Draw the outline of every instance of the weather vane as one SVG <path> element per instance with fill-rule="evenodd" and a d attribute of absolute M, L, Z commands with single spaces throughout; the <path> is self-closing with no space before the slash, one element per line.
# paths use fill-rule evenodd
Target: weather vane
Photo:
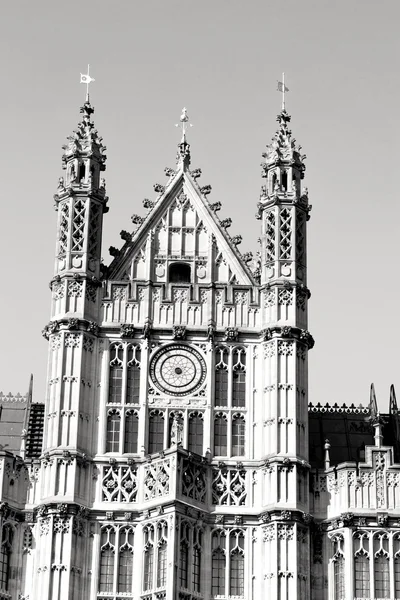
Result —
<path fill-rule="evenodd" d="M 284 73 L 282 73 L 282 81 L 278 81 L 277 91 L 283 92 L 282 93 L 282 110 L 285 110 L 285 92 L 287 92 L 290 90 L 285 85 Z"/>
<path fill-rule="evenodd" d="M 88 63 L 87 74 L 80 74 L 80 83 L 86 84 L 86 100 L 88 103 L 89 99 L 89 85 L 90 83 L 95 81 L 95 79 L 91 77 L 90 76 L 89 71 L 90 73 L 90 66 Z"/>
<path fill-rule="evenodd" d="M 182 127 L 182 142 L 186 140 L 186 133 L 187 127 L 191 127 L 193 126 L 189 121 L 189 117 L 187 113 L 187 109 L 184 107 L 181 114 L 180 119 L 180 124 L 175 124 L 176 127 Z"/>

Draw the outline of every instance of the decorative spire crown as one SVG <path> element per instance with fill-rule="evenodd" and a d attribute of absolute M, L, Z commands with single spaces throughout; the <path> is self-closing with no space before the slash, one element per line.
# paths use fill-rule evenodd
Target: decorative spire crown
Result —
<path fill-rule="evenodd" d="M 265 160 L 265 165 L 261 165 L 267 170 L 277 165 L 296 166 L 299 170 L 303 179 L 305 168 L 304 161 L 307 155 L 301 154 L 301 146 L 296 144 L 295 138 L 292 138 L 292 133 L 288 126 L 290 122 L 291 117 L 283 107 L 276 120 L 279 124 L 279 127 L 272 139 L 272 143 L 268 145 L 266 152 L 262 155 Z"/>
<path fill-rule="evenodd" d="M 104 169 L 106 158 L 105 152 L 106 148 L 102 142 L 103 138 L 99 134 L 94 124 L 91 120 L 91 116 L 94 112 L 94 108 L 88 99 L 80 109 L 80 112 L 83 116 L 76 129 L 67 139 L 68 143 L 62 147 L 64 151 L 63 160 L 64 163 L 72 158 L 80 156 L 92 157 L 96 159 Z"/>
<path fill-rule="evenodd" d="M 186 134 L 187 128 L 193 126 L 189 122 L 189 118 L 186 107 L 184 107 L 181 114 L 180 119 L 180 124 L 176 124 L 176 127 L 181 127 L 182 133 L 181 141 L 178 145 L 177 160 L 177 164 L 178 166 L 182 164 L 184 169 L 188 168 L 190 164 L 191 159 L 190 152 L 190 146 L 186 139 Z"/>

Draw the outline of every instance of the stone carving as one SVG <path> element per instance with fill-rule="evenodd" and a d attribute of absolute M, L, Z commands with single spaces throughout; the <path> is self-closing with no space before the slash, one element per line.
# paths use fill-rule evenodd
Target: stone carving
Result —
<path fill-rule="evenodd" d="M 181 481 L 181 491 L 182 495 L 200 502 L 206 502 L 206 468 L 193 462 L 186 458 L 182 458 L 180 463 Z"/>
<path fill-rule="evenodd" d="M 215 213 L 221 210 L 222 206 L 221 202 L 217 201 L 213 203 L 208 204 L 211 211 Z"/>
<path fill-rule="evenodd" d="M 109 249 L 109 253 L 112 257 L 116 258 L 120 255 L 121 251 L 117 248 L 113 246 L 110 246 Z"/>
<path fill-rule="evenodd" d="M 194 180 L 197 180 L 201 175 L 202 174 L 202 170 L 199 168 L 197 168 L 190 171 L 190 174 Z"/>
<path fill-rule="evenodd" d="M 50 336 L 58 331 L 59 331 L 59 327 L 60 325 L 58 321 L 50 321 L 44 328 L 42 331 L 42 335 L 48 340 Z"/>
<path fill-rule="evenodd" d="M 146 464 L 144 468 L 145 472 L 144 479 L 144 501 L 159 497 L 165 496 L 169 494 L 170 470 L 170 460 L 169 458 L 162 461 Z"/>
<path fill-rule="evenodd" d="M 209 195 L 210 194 L 212 190 L 212 186 L 210 185 L 205 185 L 200 188 L 200 192 L 205 196 Z"/>
<path fill-rule="evenodd" d="M 135 329 L 133 324 L 120 324 L 120 334 L 121 338 L 133 338 L 134 336 Z"/>
<path fill-rule="evenodd" d="M 155 192 L 161 195 L 162 194 L 165 192 L 165 186 L 164 186 L 161 184 L 157 183 L 153 185 L 153 188 Z"/>
<path fill-rule="evenodd" d="M 226 218 L 222 220 L 221 221 L 220 223 L 222 228 L 226 229 L 230 227 L 231 227 L 232 223 L 232 219 L 230 218 Z"/>
<path fill-rule="evenodd" d="M 225 340 L 229 342 L 234 342 L 238 341 L 239 331 L 238 333 L 238 328 L 232 327 L 227 327 L 225 330 Z"/>
<path fill-rule="evenodd" d="M 176 340 L 182 340 L 186 339 L 186 327 L 181 325 L 174 325 L 172 329 L 173 339 Z"/>
<path fill-rule="evenodd" d="M 278 354 L 284 356 L 291 356 L 293 353 L 293 342 L 281 341 L 280 339 L 278 342 Z"/>
<path fill-rule="evenodd" d="M 212 473 L 213 477 L 212 484 L 212 495 L 213 503 L 217 505 L 225 505 L 230 506 L 232 505 L 241 506 L 246 504 L 247 491 L 246 488 L 246 471 L 243 469 L 228 469 L 224 467 L 217 469 L 213 469 Z"/>
<path fill-rule="evenodd" d="M 102 500 L 106 502 L 137 502 L 137 497 L 138 486 L 137 483 L 137 468 L 131 465 L 129 466 L 120 466 L 118 467 L 113 465 L 109 467 L 105 466 L 103 468 L 102 485 Z"/>
<path fill-rule="evenodd" d="M 93 334 L 94 335 L 98 335 L 99 329 L 99 325 L 94 321 L 88 321 L 87 324 L 87 331 Z"/>
<path fill-rule="evenodd" d="M 294 525 L 289 525 L 278 523 L 277 527 L 278 539 L 285 540 L 292 540 L 294 535 Z M 281 511 L 284 512 L 290 512 L 288 511 Z"/>
<path fill-rule="evenodd" d="M 241 235 L 240 234 L 232 237 L 231 240 L 233 244 L 233 245 L 237 246 L 237 245 L 241 244 L 243 239 Z"/>
<path fill-rule="evenodd" d="M 154 208 L 155 204 L 156 203 L 146 198 L 142 200 L 142 203 L 144 208 L 150 210 Z"/>
<path fill-rule="evenodd" d="M 171 445 L 177 445 L 181 446 L 183 442 L 183 420 L 181 414 L 175 414 L 172 422 L 171 431 L 170 438 L 171 436 Z"/>
<path fill-rule="evenodd" d="M 64 340 L 64 346 L 68 348 L 79 348 L 81 336 L 78 334 L 66 334 Z"/>
<path fill-rule="evenodd" d="M 74 297 L 78 298 L 82 296 L 83 286 L 83 282 L 81 281 L 73 280 L 68 282 L 67 291 L 67 293 L 69 297 Z"/>
<path fill-rule="evenodd" d="M 67 323 L 67 329 L 71 330 L 75 330 L 78 328 L 79 324 L 79 319 L 75 318 L 68 318 Z"/>

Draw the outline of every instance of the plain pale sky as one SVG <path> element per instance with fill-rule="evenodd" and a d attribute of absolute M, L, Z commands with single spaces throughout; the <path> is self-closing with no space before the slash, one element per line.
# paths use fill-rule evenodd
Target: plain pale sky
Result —
<path fill-rule="evenodd" d="M 0 28 L 1 92 L 1 198 L 0 245 L 2 264 L 0 307 L 2 333 L 0 390 L 26 393 L 31 371 L 35 378 L 34 400 L 44 400 L 48 343 L 40 335 L 51 314 L 49 282 L 53 275 L 56 226 L 53 198 L 61 171 L 61 147 L 78 122 L 86 88 L 79 84 L 79 75 L 91 63 L 91 99 L 96 110 L 94 120 L 109 150 L 106 175 L 110 212 L 105 216 L 104 259 L 109 262 L 108 246 L 121 246 L 119 231 L 131 229 L 130 214 L 142 212 L 142 198 L 154 198 L 153 183 L 165 183 L 164 166 L 173 166 L 179 133 L 174 127 L 185 105 L 194 126 L 189 132 L 193 167 L 202 167 L 202 184 L 212 184 L 211 201 L 222 201 L 221 218 L 232 216 L 231 234 L 243 234 L 242 252 L 256 249 L 261 224 L 254 217 L 261 184 L 260 169 L 261 155 L 275 130 L 280 101 L 275 83 L 285 71 L 293 133 L 307 155 L 306 183 L 313 209 L 308 231 L 309 329 L 317 341 L 309 361 L 310 399 L 313 403 L 367 403 L 370 383 L 375 381 L 380 407 L 387 410 L 390 383 L 399 384 L 399 176 L 399 37 L 400 3 L 396 0 L 285 0 L 201 0 L 92 1 L 16 0 L 3 7 Z"/>

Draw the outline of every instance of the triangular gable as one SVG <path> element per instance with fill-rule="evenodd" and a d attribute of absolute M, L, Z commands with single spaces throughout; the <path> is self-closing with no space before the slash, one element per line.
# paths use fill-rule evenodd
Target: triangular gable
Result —
<path fill-rule="evenodd" d="M 164 282 L 168 264 L 181 261 L 191 264 L 197 274 L 195 278 L 200 283 L 220 282 L 226 284 L 254 285 L 252 274 L 243 261 L 239 252 L 197 184 L 187 171 L 179 170 L 171 179 L 132 238 L 128 240 L 110 266 L 109 279 L 122 280 L 129 278 Z"/>

